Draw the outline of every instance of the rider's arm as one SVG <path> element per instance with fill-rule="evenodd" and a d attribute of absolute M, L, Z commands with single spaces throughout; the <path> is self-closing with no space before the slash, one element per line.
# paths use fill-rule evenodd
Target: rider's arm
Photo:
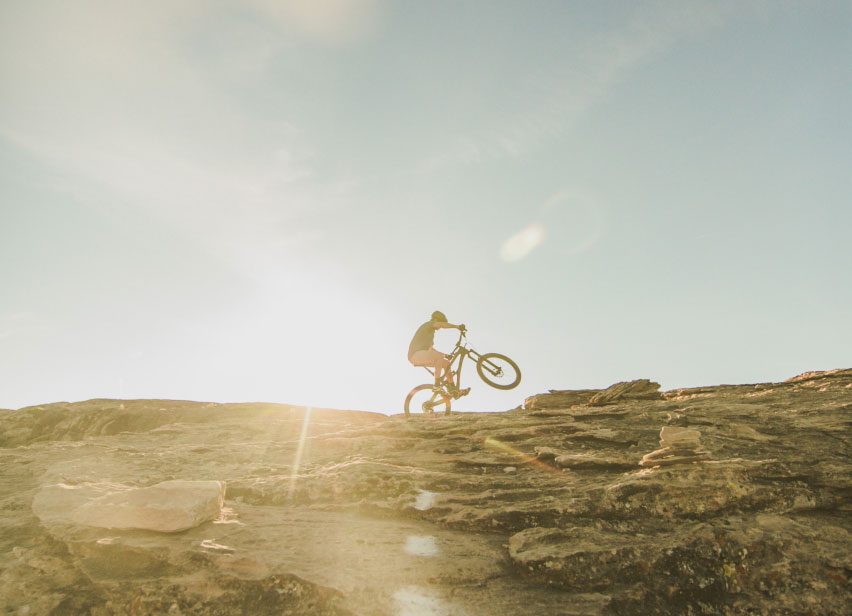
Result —
<path fill-rule="evenodd" d="M 438 322 L 433 325 L 435 325 L 435 329 L 450 328 L 460 329 L 461 325 L 452 324 L 450 323 Z"/>

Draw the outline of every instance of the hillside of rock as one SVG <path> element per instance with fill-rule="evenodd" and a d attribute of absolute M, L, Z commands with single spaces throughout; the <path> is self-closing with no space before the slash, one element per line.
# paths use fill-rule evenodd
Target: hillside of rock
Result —
<path fill-rule="evenodd" d="M 663 392 L 649 379 L 619 383 L 606 390 L 555 390 L 530 398 L 512 412 L 407 417 L 270 404 L 221 404 L 160 400 L 95 400 L 0 411 L 0 611 L 10 614 L 365 614 L 410 616 L 424 614 L 847 614 L 850 603 L 852 472 L 849 429 L 852 422 L 852 370 L 806 373 L 780 383 L 712 386 Z"/>

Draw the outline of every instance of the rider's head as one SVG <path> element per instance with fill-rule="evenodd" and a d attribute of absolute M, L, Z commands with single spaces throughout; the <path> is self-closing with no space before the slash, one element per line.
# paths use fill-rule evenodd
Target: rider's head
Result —
<path fill-rule="evenodd" d="M 434 311 L 431 316 L 432 321 L 437 322 L 447 323 L 448 321 L 447 317 L 441 312 L 439 311 Z"/>

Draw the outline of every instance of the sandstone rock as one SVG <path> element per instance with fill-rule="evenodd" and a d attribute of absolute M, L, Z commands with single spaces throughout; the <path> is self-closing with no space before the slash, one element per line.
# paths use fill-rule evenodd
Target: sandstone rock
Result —
<path fill-rule="evenodd" d="M 601 471 L 610 470 L 612 471 L 634 469 L 636 465 L 635 458 L 631 460 L 625 457 L 607 456 L 592 454 L 564 454 L 557 456 L 554 460 L 554 464 L 559 467 L 564 468 L 569 468 L 575 470 L 597 470 Z"/>
<path fill-rule="evenodd" d="M 0 447 L 11 447 L 28 443 L 58 440 L 77 441 L 87 437 L 116 435 L 125 432 L 142 433 L 165 429 L 177 422 L 196 424 L 205 424 L 211 421 L 239 421 L 247 426 L 260 424 L 267 419 L 291 428 L 297 437 L 306 408 L 282 404 L 250 403 L 222 404 L 167 400 L 134 400 L 120 401 L 96 399 L 82 402 L 63 402 L 22 408 L 3 415 L 3 428 L 0 432 Z M 349 425 L 356 424 L 371 424 L 384 419 L 384 415 L 378 413 L 312 408 L 311 420 Z"/>
<path fill-rule="evenodd" d="M 651 531 L 661 523 L 668 525 L 679 525 L 695 519 L 717 519 L 727 512 L 770 512 L 781 513 L 818 508 L 821 498 L 813 487 L 792 481 L 779 482 L 772 479 L 786 472 L 778 462 L 730 459 L 721 461 L 706 460 L 699 464 L 663 465 L 659 468 L 643 469 L 631 473 L 621 474 L 584 491 L 563 504 L 560 516 L 542 515 L 536 520 L 541 526 L 554 525 L 553 520 L 629 520 L 646 519 L 641 527 Z M 840 502 L 834 499 L 830 507 L 838 507 Z"/>
<path fill-rule="evenodd" d="M 663 426 L 660 431 L 660 445 L 662 448 L 683 449 L 691 450 L 700 446 L 700 433 L 698 430 L 671 426 Z"/>
<path fill-rule="evenodd" d="M 821 371 L 811 371 L 800 374 L 790 378 L 785 381 L 787 383 L 796 383 L 809 380 L 829 378 L 848 378 L 852 377 L 852 369 L 833 369 L 835 370 Z"/>
<path fill-rule="evenodd" d="M 776 516 L 770 520 L 733 519 L 727 527 L 717 528 L 701 523 L 686 524 L 672 530 L 637 536 L 591 528 L 530 528 L 511 536 L 509 543 L 509 557 L 523 574 L 551 585 L 578 590 L 605 590 L 613 595 L 608 607 L 614 613 L 625 614 L 672 613 L 744 613 L 760 593 L 771 592 L 779 613 L 807 613 L 818 603 L 821 613 L 842 614 L 845 599 L 842 592 L 831 592 L 817 602 L 803 601 L 796 591 L 796 584 L 789 577 L 777 575 L 776 567 L 789 571 L 803 566 L 817 566 L 818 561 L 799 537 L 808 536 L 818 550 L 828 550 L 839 557 L 831 542 L 849 540 L 844 529 L 832 526 L 817 534 L 794 521 Z M 701 605 L 701 611 L 683 610 L 676 606 Z M 844 576 L 839 576 L 837 583 L 844 587 Z M 604 580 L 618 580 L 617 588 Z"/>
<path fill-rule="evenodd" d="M 526 398 L 524 402 L 524 409 L 528 411 L 537 411 L 549 409 L 555 409 L 566 408 L 577 405 L 586 405 L 592 397 L 601 391 L 587 388 L 586 390 L 550 390 L 545 394 L 539 394 Z"/>
<path fill-rule="evenodd" d="M 620 400 L 645 400 L 662 399 L 662 395 L 659 391 L 660 385 L 647 379 L 639 379 L 631 381 L 616 383 L 605 390 L 594 395 L 587 403 L 591 406 L 601 406 L 613 403 Z"/>
<path fill-rule="evenodd" d="M 510 560 L 522 570 L 543 576 L 548 580 L 583 591 L 602 590 L 610 586 L 608 580 L 638 577 L 641 573 L 639 562 L 655 558 L 675 541 L 658 536 L 653 540 L 638 541 L 626 535 L 589 528 L 572 527 L 567 529 L 555 528 L 529 528 L 513 535 L 509 540 L 508 549 Z"/>
<path fill-rule="evenodd" d="M 852 550 L 848 523 L 852 485 L 848 435 L 852 373 L 839 372 L 787 383 L 714 386 L 603 407 L 573 405 L 520 413 L 462 413 L 428 422 L 374 414 L 335 412 L 306 414 L 278 405 L 216 405 L 188 402 L 99 400 L 0 412 L 0 613 L 116 615 L 121 614 L 334 613 L 398 615 L 403 607 L 447 614 L 538 614 L 847 614 Z M 95 499 L 168 478 L 218 477 L 228 482 L 227 515 L 179 533 L 101 528 L 76 524 L 71 514 Z M 434 549 L 428 556 L 404 551 L 411 537 L 428 537 Z M 646 451 L 655 468 L 636 466 Z M 686 429 L 660 435 L 660 426 Z"/>
<path fill-rule="evenodd" d="M 710 458 L 709 453 L 705 451 L 691 451 L 677 450 L 670 448 L 661 448 L 643 456 L 639 463 L 639 465 L 647 468 L 689 463 L 705 460 Z"/>
<path fill-rule="evenodd" d="M 753 441 L 762 442 L 770 442 L 775 440 L 773 437 L 766 435 L 751 427 L 743 424 L 731 424 L 729 427 L 731 435 L 737 438 Z"/>
<path fill-rule="evenodd" d="M 660 448 L 643 456 L 638 465 L 645 467 L 658 467 L 689 463 L 709 459 L 709 453 L 701 447 L 699 430 L 681 427 L 665 426 L 660 429 Z"/>
<path fill-rule="evenodd" d="M 584 442 L 599 446 L 609 445 L 628 446 L 633 445 L 637 442 L 634 436 L 632 436 L 622 431 L 609 428 L 591 428 L 577 431 L 567 437 L 572 441 Z"/>
<path fill-rule="evenodd" d="M 536 454 L 536 458 L 541 461 L 549 462 L 554 460 L 558 456 L 560 452 L 555 449 L 551 447 L 543 446 L 537 446 L 533 449 Z"/>
<path fill-rule="evenodd" d="M 186 530 L 217 518 L 224 501 L 225 484 L 219 481 L 195 481 L 173 480 L 142 488 L 133 488 L 111 484 L 75 487 L 62 484 L 45 486 L 34 499 L 33 510 L 42 519 L 53 523 L 64 522 L 79 525 L 113 529 L 138 529 L 170 533 Z"/>

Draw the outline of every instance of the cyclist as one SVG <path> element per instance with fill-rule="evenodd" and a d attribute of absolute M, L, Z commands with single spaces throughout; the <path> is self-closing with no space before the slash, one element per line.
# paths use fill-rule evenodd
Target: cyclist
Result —
<path fill-rule="evenodd" d="M 440 386 L 442 381 L 452 395 L 466 395 L 469 391 L 469 387 L 458 391 L 453 380 L 453 374 L 450 368 L 450 361 L 447 356 L 434 348 L 434 334 L 437 329 L 454 328 L 465 332 L 465 324 L 458 325 L 449 323 L 447 318 L 441 311 L 436 311 L 431 314 L 431 319 L 418 327 L 409 345 L 408 358 L 412 366 L 433 367 L 435 371 L 435 385 Z"/>

